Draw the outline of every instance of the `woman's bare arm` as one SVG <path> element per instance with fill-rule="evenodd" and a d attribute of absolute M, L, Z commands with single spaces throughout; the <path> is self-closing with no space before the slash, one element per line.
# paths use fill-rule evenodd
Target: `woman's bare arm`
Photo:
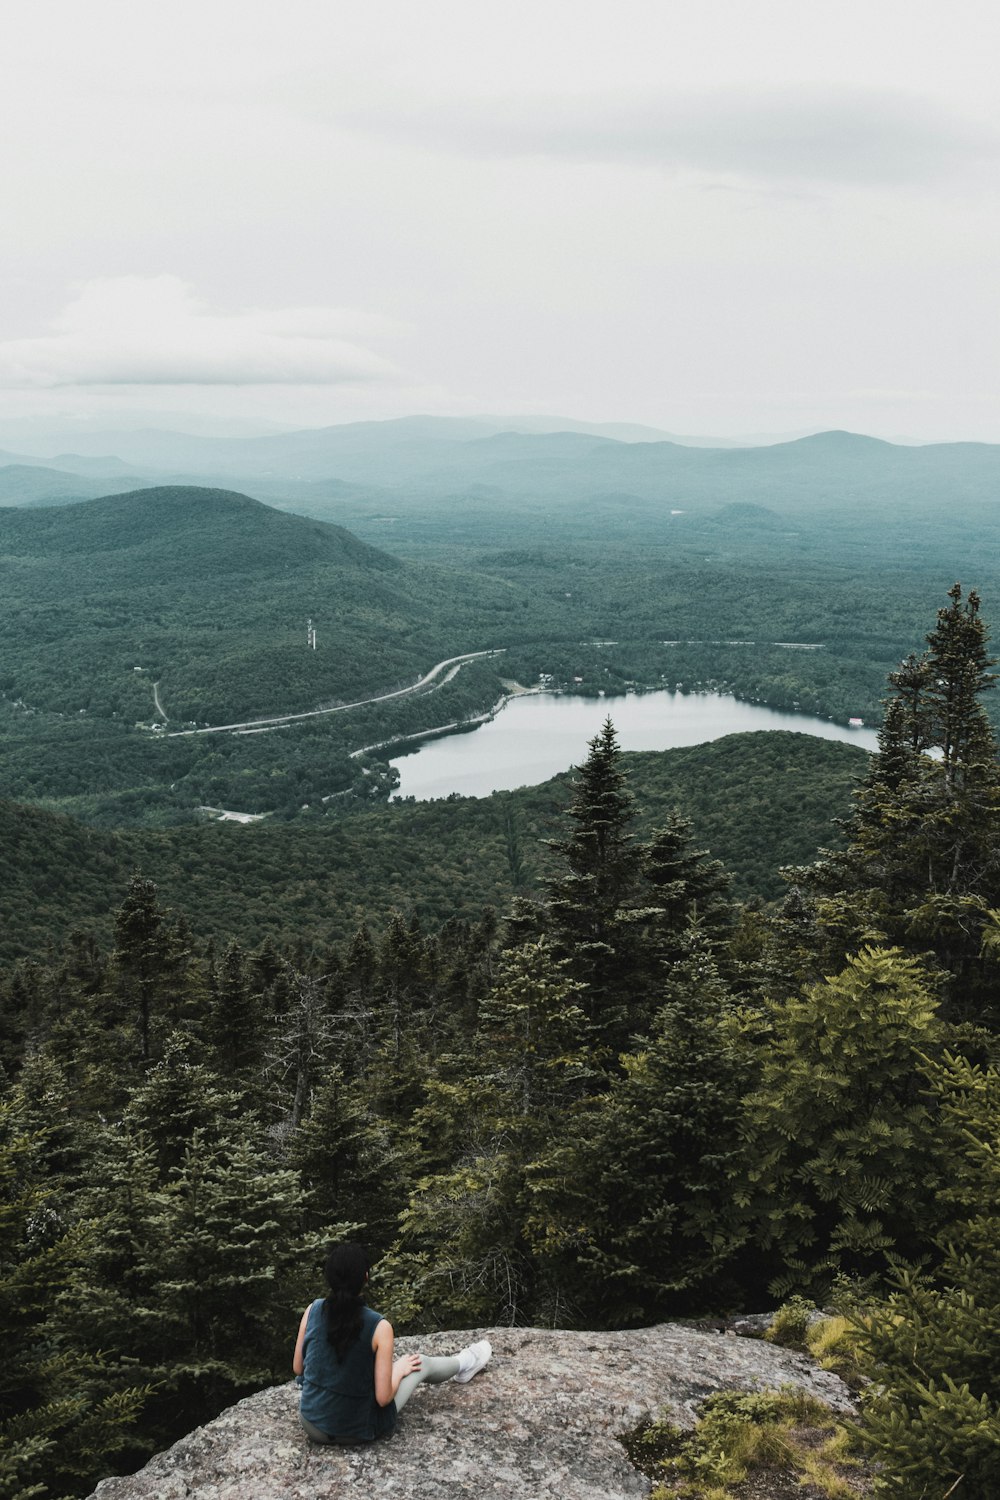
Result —
<path fill-rule="evenodd" d="M 383 1407 L 388 1406 L 395 1396 L 400 1383 L 405 1376 L 418 1370 L 421 1362 L 419 1354 L 403 1356 L 394 1362 L 394 1333 L 389 1321 L 383 1318 L 377 1326 L 371 1343 L 375 1354 L 375 1394 L 377 1403 Z"/>
<path fill-rule="evenodd" d="M 394 1344 L 394 1334 L 391 1324 L 383 1318 L 376 1327 L 371 1344 L 375 1354 L 374 1379 L 376 1400 L 380 1406 L 385 1407 L 392 1401 L 395 1391 L 392 1381 L 392 1371 Z"/>
<path fill-rule="evenodd" d="M 301 1375 L 304 1369 L 303 1346 L 310 1309 L 308 1306 L 302 1316 L 294 1349 L 292 1366 L 294 1375 Z"/>

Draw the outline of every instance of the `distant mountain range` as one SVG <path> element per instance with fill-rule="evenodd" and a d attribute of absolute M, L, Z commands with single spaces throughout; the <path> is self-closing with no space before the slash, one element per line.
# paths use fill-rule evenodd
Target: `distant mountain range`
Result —
<path fill-rule="evenodd" d="M 481 415 L 473 417 L 417 416 L 306 429 L 271 424 L 227 423 L 222 431 L 163 412 L 149 422 L 133 421 L 109 430 L 75 422 L 0 419 L 0 447 L 16 448 L 21 462 L 43 462 L 82 472 L 78 462 L 59 463 L 66 456 L 81 460 L 88 455 L 103 463 L 108 453 L 124 455 L 131 465 L 160 467 L 209 458 L 215 444 L 241 443 L 278 435 L 298 439 L 317 433 L 338 435 L 348 442 L 368 434 L 390 444 L 429 438 L 461 442 L 508 431 L 523 434 L 577 432 L 624 442 L 670 441 L 686 446 L 721 448 L 759 445 L 791 440 L 806 433 L 762 434 L 717 437 L 683 435 L 642 424 L 622 422 L 589 422 L 557 416 L 521 415 Z"/>
<path fill-rule="evenodd" d="M 59 461 L 66 467 L 47 467 L 16 456 L 0 452 L 0 505 L 22 507 L 45 506 L 60 506 L 104 495 L 124 481 L 138 487 L 146 481 L 146 476 L 129 472 L 126 466 L 118 460 L 108 461 L 118 467 L 114 471 L 74 469 L 67 462 L 69 455 L 63 455 Z M 97 461 L 83 460 L 91 465 Z"/>
<path fill-rule="evenodd" d="M 904 446 L 845 432 L 828 432 L 762 447 L 701 448 L 658 437 L 636 440 L 647 429 L 625 428 L 629 440 L 595 430 L 500 431 L 494 419 L 416 417 L 246 438 L 214 438 L 164 431 L 74 434 L 79 451 L 48 462 L 0 452 L 0 505 L 61 505 L 143 482 L 238 487 L 277 505 L 322 517 L 331 514 L 329 502 L 360 491 L 392 499 L 393 508 L 447 498 L 447 509 L 515 503 L 518 508 L 575 506 L 595 498 L 670 513 L 740 503 L 801 515 L 820 509 L 992 504 L 1000 486 L 1000 445 L 969 443 Z"/>

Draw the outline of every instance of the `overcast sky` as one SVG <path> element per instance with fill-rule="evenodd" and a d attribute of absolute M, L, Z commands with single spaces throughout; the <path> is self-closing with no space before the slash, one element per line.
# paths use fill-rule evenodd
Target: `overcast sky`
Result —
<path fill-rule="evenodd" d="M 524 412 L 643 422 L 680 433 L 736 434 L 838 427 L 922 439 L 1000 439 L 1000 10 L 988 0 L 334 0 L 35 0 L 6 11 L 0 70 L 0 414 L 75 412 L 105 426 L 136 410 L 208 413 L 309 425 L 415 413 Z"/>

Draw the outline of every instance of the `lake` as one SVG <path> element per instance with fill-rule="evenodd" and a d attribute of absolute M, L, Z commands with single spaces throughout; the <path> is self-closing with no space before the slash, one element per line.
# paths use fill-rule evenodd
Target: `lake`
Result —
<path fill-rule="evenodd" d="M 599 698 L 549 693 L 527 694 L 511 699 L 493 720 L 470 731 L 458 732 L 424 742 L 412 752 L 392 759 L 401 776 L 397 795 L 427 800 L 456 794 L 479 797 L 544 781 L 586 758 L 588 742 L 598 733 L 605 719 L 610 715 L 624 751 L 647 751 L 694 745 L 735 733 L 765 730 L 785 730 L 853 743 L 873 752 L 877 747 L 875 730 L 855 729 L 803 714 L 782 712 L 715 694 L 685 694 L 664 690 Z"/>

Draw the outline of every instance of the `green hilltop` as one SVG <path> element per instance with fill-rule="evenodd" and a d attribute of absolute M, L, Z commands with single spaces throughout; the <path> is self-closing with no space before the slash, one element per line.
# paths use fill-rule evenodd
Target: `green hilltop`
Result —
<path fill-rule="evenodd" d="M 3 643 L 0 647 L 0 688 L 38 711 L 92 714 L 131 723 L 154 717 L 150 680 L 157 680 L 167 716 L 174 722 L 213 721 L 309 709 L 325 701 L 412 679 L 450 649 L 456 628 L 483 636 L 475 617 L 488 617 L 490 592 L 430 568 L 403 563 L 332 524 L 287 514 L 238 493 L 192 487 L 166 487 L 104 497 L 71 507 L 0 511 L 0 551 L 3 555 Z M 312 617 L 318 630 L 317 650 L 306 649 L 306 621 Z"/>

